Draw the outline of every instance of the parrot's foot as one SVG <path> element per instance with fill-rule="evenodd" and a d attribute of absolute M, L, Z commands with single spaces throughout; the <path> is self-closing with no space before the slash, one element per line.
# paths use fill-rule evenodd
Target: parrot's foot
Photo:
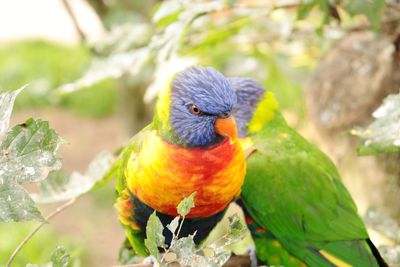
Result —
<path fill-rule="evenodd" d="M 151 256 L 146 257 L 143 261 L 142 264 L 146 265 L 150 265 L 154 267 L 160 267 L 160 266 L 156 258 L 155 257 L 150 255 Z"/>

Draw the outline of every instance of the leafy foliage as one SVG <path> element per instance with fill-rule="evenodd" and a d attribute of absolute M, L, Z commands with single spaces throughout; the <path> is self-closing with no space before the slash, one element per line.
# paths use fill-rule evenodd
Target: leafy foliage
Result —
<path fill-rule="evenodd" d="M 22 186 L 23 184 L 41 181 L 47 177 L 50 171 L 56 170 L 61 167 L 61 160 L 57 153 L 62 141 L 54 130 L 50 128 L 47 122 L 39 120 L 28 119 L 25 123 L 14 127 L 3 135 L 0 142 L 0 221 L 6 222 L 13 221 L 38 220 L 44 220 L 27 191 Z M 8 126 L 12 107 L 14 101 L 16 96 L 20 91 L 5 93 L 0 96 L 0 110 L 6 110 L 6 116 L 1 117 L 2 133 L 7 129 L 3 126 Z"/>
<path fill-rule="evenodd" d="M 331 17 L 338 19 L 340 14 L 334 9 L 341 8 L 347 13 L 351 16 L 363 15 L 366 16 L 373 29 L 377 30 L 380 28 L 382 11 L 385 5 L 385 0 L 374 0 L 370 1 L 364 0 L 351 0 L 337 1 L 315 0 L 303 1 L 300 1 L 300 5 L 298 11 L 298 19 L 305 19 L 310 13 L 314 8 L 318 8 L 323 14 L 323 18 L 322 23 L 327 25 L 330 21 Z"/>
<path fill-rule="evenodd" d="M 145 240 L 145 244 L 151 255 L 156 256 L 154 257 L 159 258 L 158 246 L 159 247 L 163 247 L 165 242 L 165 238 L 162 233 L 163 231 L 163 226 L 161 222 L 157 216 L 155 210 L 152 215 L 150 217 L 147 223 L 146 232 L 147 239 Z"/>
<path fill-rule="evenodd" d="M 364 221 L 368 227 L 376 231 L 382 235 L 386 239 L 391 240 L 392 245 L 388 246 L 387 245 L 379 246 L 379 251 L 390 266 L 400 266 L 400 226 L 398 222 L 393 218 L 384 212 L 370 207 L 364 217 Z"/>
<path fill-rule="evenodd" d="M 23 89 L 23 88 L 20 89 L 10 93 L 2 94 L 0 96 L 0 141 L 1 141 L 8 130 L 10 121 L 10 118 L 14 104 L 15 100 L 17 96 Z"/>
<path fill-rule="evenodd" d="M 246 226 L 242 223 L 238 215 L 236 214 L 230 217 L 229 218 L 229 223 L 230 231 L 227 235 L 229 242 L 232 243 L 240 241 L 245 233 L 246 235 L 247 230 Z M 231 245 L 226 243 L 225 245 Z"/>
<path fill-rule="evenodd" d="M 345 29 L 331 24 L 331 17 L 340 20 L 337 9 L 343 10 L 350 16 L 362 15 L 367 17 L 374 28 L 379 28 L 380 18 L 384 5 L 384 0 L 368 1 L 361 0 L 353 1 L 331 1 L 322 0 L 300 1 L 267 1 L 260 4 L 251 2 L 231 1 L 208 1 L 171 0 L 160 3 L 153 13 L 151 24 L 147 22 L 132 24 L 125 23 L 113 28 L 103 42 L 94 43 L 95 51 L 102 51 L 102 56 L 95 59 L 82 78 L 59 87 L 59 92 L 73 92 L 107 78 L 116 78 L 128 76 L 147 84 L 149 72 L 153 74 L 145 96 L 145 101 L 149 102 L 156 97 L 158 91 L 163 88 L 172 74 L 194 64 L 203 64 L 215 66 L 226 74 L 255 77 L 276 94 L 283 108 L 291 108 L 300 114 L 304 114 L 304 108 L 301 104 L 293 107 L 292 103 L 301 103 L 302 93 L 299 83 L 303 82 L 304 72 L 308 69 L 297 69 L 301 67 L 312 68 L 320 53 L 320 49 L 344 34 Z M 322 41 L 315 32 L 321 32 L 324 25 L 326 41 Z M 322 23 L 316 23 L 315 17 L 322 18 Z M 292 68 L 282 67 L 290 64 Z"/>
<path fill-rule="evenodd" d="M 65 46 L 43 41 L 23 41 L 0 46 L 0 92 L 3 92 L 5 88 L 17 88 L 21 86 L 21 83 L 30 82 L 29 90 L 23 91 L 16 101 L 16 109 L 26 108 L 34 106 L 44 106 L 53 105 L 65 107 L 80 114 L 93 117 L 100 117 L 108 115 L 115 110 L 116 102 L 116 86 L 115 81 L 110 80 L 106 80 L 91 87 L 86 87 L 82 90 L 73 94 L 63 95 L 58 95 L 53 91 L 57 87 L 80 76 L 90 60 L 91 53 L 85 46 Z"/>
<path fill-rule="evenodd" d="M 188 197 L 181 201 L 177 207 L 178 214 L 179 214 L 183 217 L 185 217 L 190 211 L 194 206 L 194 200 L 196 193 L 194 192 Z"/>
<path fill-rule="evenodd" d="M 367 127 L 363 129 L 362 128 L 354 129 L 351 133 L 360 137 L 361 138 L 361 142 L 358 148 L 358 153 L 362 155 L 367 155 L 400 151 L 400 135 L 399 137 L 400 129 L 400 94 L 396 95 L 390 95 L 385 99 L 383 104 L 372 114 L 375 119 L 376 120 Z"/>
<path fill-rule="evenodd" d="M 90 191 L 97 183 L 102 183 L 109 168 L 110 168 L 113 157 L 109 152 L 101 152 L 89 165 L 84 175 L 78 172 L 74 172 L 69 176 L 61 172 L 54 172 L 50 174 L 49 178 L 41 182 L 40 186 L 41 192 L 37 194 L 32 194 L 32 198 L 37 202 L 42 203 L 47 203 L 63 201 L 75 198 Z"/>
<path fill-rule="evenodd" d="M 44 182 L 50 173 L 61 168 L 61 159 L 58 154 L 58 149 L 64 142 L 53 129 L 50 128 L 46 121 L 30 119 L 21 124 L 9 129 L 10 118 L 14 102 L 17 96 L 24 88 L 11 92 L 6 92 L 0 95 L 0 109 L 1 113 L 0 122 L 0 222 L 15 222 L 33 220 L 45 221 L 28 192 L 23 186 L 30 183 Z M 0 255 L 11 255 L 12 246 L 17 246 L 13 244 L 8 240 L 22 240 L 21 234 L 26 236 L 24 225 L 14 225 L 8 229 L 7 223 L 1 226 L 3 233 L 2 244 L 0 244 Z M 18 257 L 17 263 L 24 264 L 28 261 L 47 261 L 50 253 L 46 247 L 57 241 L 54 234 L 48 232 L 43 238 L 39 247 L 36 243 L 34 246 L 41 249 L 36 251 L 32 248 L 28 251 L 33 251 L 35 255 L 27 254 L 27 257 Z M 70 256 L 66 253 L 64 248 L 58 246 L 53 252 L 51 257 L 52 265 L 58 267 L 67 266 L 70 260 Z M 1 257 L 0 264 L 5 263 L 6 258 Z M 39 266 L 34 264 L 29 264 L 26 266 Z M 15 227 L 16 232 L 12 232 Z M 7 233 L 11 234 L 7 238 Z"/>
<path fill-rule="evenodd" d="M 52 266 L 55 267 L 66 267 L 70 261 L 70 255 L 66 252 L 65 248 L 61 246 L 57 246 L 53 252 L 51 256 Z"/>
<path fill-rule="evenodd" d="M 51 255 L 51 266 L 54 267 L 67 267 L 70 261 L 70 255 L 66 252 L 65 248 L 61 246 L 57 246 L 53 251 Z M 26 267 L 39 267 L 39 265 L 33 264 L 27 264 Z"/>
<path fill-rule="evenodd" d="M 365 15 L 368 19 L 372 26 L 374 30 L 379 30 L 381 22 L 381 17 L 383 9 L 385 5 L 385 0 L 375 0 L 371 1 L 361 0 L 345 0 L 344 3 L 345 10 L 351 15 L 353 16 L 358 15 Z"/>
<path fill-rule="evenodd" d="M 54 249 L 61 242 L 70 253 L 71 257 L 71 262 L 76 263 L 79 267 L 79 262 L 83 266 L 88 266 L 87 255 L 83 246 L 84 242 L 81 238 L 72 236 L 67 233 L 61 233 L 53 228 L 47 226 L 42 228 L 42 230 L 36 233 L 34 237 L 25 245 L 20 254 L 17 255 L 11 266 L 25 266 L 28 262 L 37 264 L 43 266 L 50 261 L 51 255 Z M 38 223 L 36 222 L 25 222 L 23 223 L 0 223 L 0 231 L 1 235 L 0 244 L 0 266 L 5 266 L 8 258 L 21 241 L 31 232 L 33 227 Z"/>
<path fill-rule="evenodd" d="M 229 218 L 230 224 L 229 231 L 219 239 L 213 243 L 199 249 L 194 242 L 194 238 L 196 232 L 186 237 L 182 237 L 178 238 L 180 230 L 186 216 L 194 206 L 194 202 L 195 192 L 188 197 L 181 201 L 177 208 L 179 213 L 182 218 L 176 216 L 166 228 L 172 233 L 172 240 L 168 249 L 165 243 L 165 238 L 162 233 L 164 229 L 155 212 L 150 217 L 146 227 L 147 238 L 145 244 L 150 253 L 158 262 L 162 266 L 168 266 L 171 262 L 176 262 L 183 266 L 203 266 L 216 267 L 221 266 L 229 259 L 231 252 L 227 247 L 232 244 L 241 240 L 245 237 L 247 230 L 246 226 L 242 223 L 236 214 Z M 161 257 L 159 252 L 159 248 L 164 248 L 165 254 Z"/>

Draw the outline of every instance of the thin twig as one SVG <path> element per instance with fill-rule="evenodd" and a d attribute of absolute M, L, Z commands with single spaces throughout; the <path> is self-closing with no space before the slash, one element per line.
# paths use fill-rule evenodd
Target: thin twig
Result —
<path fill-rule="evenodd" d="M 78 21 L 68 0 L 61 0 L 67 12 L 70 17 L 77 32 L 81 40 L 81 41 L 85 42 L 87 39 L 86 35 L 85 34 L 81 28 Z"/>
<path fill-rule="evenodd" d="M 182 216 L 182 220 L 180 224 L 177 232 L 176 237 L 179 238 L 179 235 L 181 231 L 181 229 L 185 220 L 185 216 Z"/>
<path fill-rule="evenodd" d="M 76 198 L 74 198 L 60 206 L 46 217 L 44 221 L 40 223 L 37 227 L 33 229 L 31 233 L 19 244 L 10 257 L 6 265 L 6 267 L 10 267 L 11 263 L 12 263 L 16 256 L 23 247 L 35 234 L 37 232 L 50 220 L 55 216 L 65 209 L 70 206 L 75 202 Z"/>

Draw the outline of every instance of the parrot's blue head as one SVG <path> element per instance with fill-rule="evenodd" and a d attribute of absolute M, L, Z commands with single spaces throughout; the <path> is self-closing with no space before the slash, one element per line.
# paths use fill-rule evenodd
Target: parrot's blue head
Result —
<path fill-rule="evenodd" d="M 197 67 L 191 67 L 177 74 L 171 85 L 169 122 L 175 135 L 184 145 L 191 146 L 206 146 L 217 142 L 225 136 L 232 138 L 237 138 L 237 130 L 235 121 L 231 115 L 231 111 L 236 103 L 236 95 L 226 78 L 222 74 L 210 67 Z"/>
<path fill-rule="evenodd" d="M 260 101 L 262 100 L 266 90 L 262 85 L 255 80 L 250 78 L 229 77 L 227 79 L 230 84 L 232 88 L 235 92 L 237 97 L 237 103 L 234 107 L 232 112 L 236 119 L 238 129 L 238 133 L 239 137 L 245 137 L 246 135 L 248 122 L 252 119 L 254 113 Z"/>

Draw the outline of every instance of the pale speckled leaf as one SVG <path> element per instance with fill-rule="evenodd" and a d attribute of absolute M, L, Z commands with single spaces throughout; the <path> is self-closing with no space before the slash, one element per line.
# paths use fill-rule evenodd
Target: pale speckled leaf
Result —
<path fill-rule="evenodd" d="M 193 264 L 193 259 L 196 253 L 196 246 L 193 239 L 194 235 L 190 235 L 187 237 L 183 237 L 179 239 L 175 239 L 171 242 L 170 251 L 176 254 L 179 263 L 184 266 L 190 266 L 190 264 Z"/>
<path fill-rule="evenodd" d="M 166 227 L 170 230 L 174 237 L 175 235 L 176 230 L 179 225 L 179 221 L 180 219 L 179 217 L 175 217 Z"/>
<path fill-rule="evenodd" d="M 17 90 L 11 92 L 7 92 L 0 94 L 0 143 L 8 130 L 10 121 L 10 119 L 16 96 L 27 86 L 23 86 L 23 87 Z"/>
<path fill-rule="evenodd" d="M 98 59 L 92 63 L 92 65 L 89 70 L 85 73 L 83 77 L 71 83 L 65 84 L 60 87 L 56 89 L 60 94 L 65 94 L 74 92 L 83 88 L 91 86 L 103 80 L 110 78 L 119 78 L 123 75 L 128 73 L 137 74 L 147 63 L 151 55 L 146 47 L 142 48 L 139 48 L 134 51 L 130 52 L 125 52 L 113 54 L 106 58 Z"/>
<path fill-rule="evenodd" d="M 53 251 L 51 257 L 52 267 L 66 267 L 68 264 L 70 260 L 70 255 L 66 252 L 65 248 L 61 246 L 57 246 Z"/>
<path fill-rule="evenodd" d="M 378 249 L 381 254 L 385 260 L 389 267 L 390 266 L 400 266 L 400 245 L 395 245 L 393 246 L 379 246 Z"/>
<path fill-rule="evenodd" d="M 223 247 L 214 247 L 209 255 L 204 251 L 197 249 L 193 239 L 195 234 L 178 239 L 173 239 L 169 250 L 177 256 L 177 262 L 182 266 L 194 266 L 215 267 L 222 266 L 230 258 L 231 252 Z"/>
<path fill-rule="evenodd" d="M 390 240 L 391 245 L 382 245 L 377 248 L 389 266 L 400 266 L 400 226 L 398 222 L 388 214 L 384 211 L 373 208 L 369 208 L 366 213 L 363 219 L 368 228 L 373 230 L 384 236 L 384 238 Z"/>
<path fill-rule="evenodd" d="M 231 251 L 226 247 L 243 239 L 246 235 L 247 229 L 240 219 L 238 215 L 234 215 L 228 218 L 230 223 L 229 231 L 216 242 L 209 245 L 203 248 L 198 248 L 194 241 L 195 232 L 191 235 L 179 238 L 175 234 L 176 230 L 183 221 L 183 218 L 180 222 L 180 217 L 175 217 L 166 227 L 174 234 L 167 252 L 168 253 L 176 257 L 171 261 L 178 262 L 181 267 L 192 266 L 217 267 L 223 265 L 231 257 Z M 158 218 L 155 211 L 148 220 L 146 231 L 147 238 L 145 241 L 145 245 L 149 251 L 152 257 L 156 258 L 160 266 L 168 266 L 169 262 L 163 256 L 160 261 L 159 247 L 165 248 L 165 238 L 163 235 L 163 226 L 161 222 Z M 180 211 L 183 216 L 187 215 L 193 206 L 194 202 L 195 192 L 192 195 L 184 199 L 180 204 Z"/>
<path fill-rule="evenodd" d="M 358 128 L 351 131 L 352 134 L 360 137 L 361 141 L 357 151 L 361 155 L 367 155 L 400 151 L 400 94 L 395 95 L 390 95 L 385 98 L 384 102 L 373 114 L 375 120 L 367 128 Z"/>
<path fill-rule="evenodd" d="M 229 222 L 229 230 L 230 230 L 227 236 L 228 241 L 226 241 L 225 246 L 232 244 L 241 240 L 246 236 L 247 232 L 247 228 L 243 223 L 240 218 L 236 213 L 228 218 Z"/>
<path fill-rule="evenodd" d="M 51 255 L 51 262 L 46 264 L 45 265 L 45 266 L 58 267 L 67 267 L 70 261 L 70 255 L 66 252 L 65 248 L 61 246 L 57 246 L 53 251 Z M 25 267 L 39 267 L 39 265 L 35 264 L 28 263 Z"/>
<path fill-rule="evenodd" d="M 29 119 L 25 123 L 13 127 L 6 135 L 0 146 L 0 174 L 6 181 L 15 182 L 20 184 L 25 183 L 36 182 L 45 179 L 50 171 L 60 169 L 61 165 L 61 160 L 56 154 L 60 146 L 63 142 L 56 132 L 49 127 L 48 122 L 45 121 Z"/>
<path fill-rule="evenodd" d="M 386 237 L 394 241 L 395 242 L 400 244 L 400 226 L 398 222 L 388 214 L 380 210 L 373 208 L 369 208 L 363 218 L 364 221 L 367 226 L 380 233 Z"/>
<path fill-rule="evenodd" d="M 32 198 L 37 202 L 42 203 L 48 203 L 68 200 L 79 196 L 91 190 L 95 184 L 101 180 L 109 169 L 114 158 L 111 153 L 105 151 L 98 154 L 94 160 L 92 160 L 84 174 L 77 172 L 72 173 L 69 177 L 65 174 L 55 173 L 51 174 L 49 178 L 41 182 L 41 192 L 38 194 L 31 194 Z"/>
<path fill-rule="evenodd" d="M 214 257 L 210 257 L 211 261 L 216 265 L 214 266 L 222 266 L 228 261 L 231 256 L 231 251 L 222 247 L 218 247 L 220 248 L 216 248 L 214 252 L 215 253 Z"/>
<path fill-rule="evenodd" d="M 5 222 L 14 221 L 39 220 L 44 220 L 28 193 L 21 185 L 25 183 L 29 183 L 41 181 L 47 177 L 49 172 L 60 169 L 61 165 L 61 160 L 57 154 L 59 147 L 63 142 L 54 130 L 50 128 L 47 122 L 39 120 L 28 119 L 25 123 L 16 126 L 7 132 L 0 146 L 0 199 L 5 200 L 1 202 L 0 209 L 0 220 Z"/>
<path fill-rule="evenodd" d="M 153 212 L 149 219 L 147 223 L 146 230 L 146 235 L 147 239 L 145 239 L 145 245 L 148 250 L 149 250 L 150 254 L 158 258 L 159 254 L 158 249 L 158 247 L 163 247 L 165 243 L 165 238 L 163 235 L 163 226 L 156 214 L 156 212 Z"/>
<path fill-rule="evenodd" d="M 194 199 L 196 195 L 196 192 L 193 192 L 191 195 L 186 198 L 185 198 L 181 201 L 177 207 L 178 214 L 179 214 L 184 217 L 185 216 L 188 214 L 189 214 L 190 210 L 194 207 Z"/>
<path fill-rule="evenodd" d="M 4 184 L 0 186 L 0 221 L 5 222 L 14 222 L 24 220 L 24 221 L 33 220 L 44 220 L 40 212 L 36 207 L 34 202 L 29 196 L 28 192 L 18 184 Z"/>

